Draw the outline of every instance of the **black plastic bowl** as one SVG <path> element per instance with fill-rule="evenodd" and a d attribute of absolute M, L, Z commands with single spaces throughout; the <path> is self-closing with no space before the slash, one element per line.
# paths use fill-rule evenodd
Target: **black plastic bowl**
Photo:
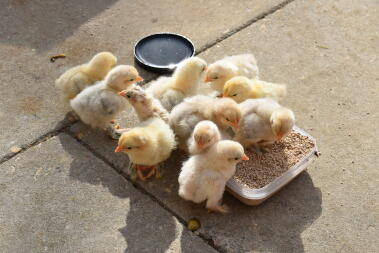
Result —
<path fill-rule="evenodd" d="M 158 34 L 153 34 L 143 38 L 136 43 L 134 50 L 134 55 L 136 60 L 139 65 L 146 69 L 150 71 L 162 73 L 167 73 L 172 72 L 181 61 L 190 57 L 194 56 L 195 52 L 195 48 L 192 42 L 187 38 L 183 36 L 178 34 L 168 33 L 160 33 Z"/>

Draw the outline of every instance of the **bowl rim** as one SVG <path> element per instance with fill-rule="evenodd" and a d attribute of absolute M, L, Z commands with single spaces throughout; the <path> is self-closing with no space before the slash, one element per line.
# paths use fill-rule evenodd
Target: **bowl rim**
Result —
<path fill-rule="evenodd" d="M 183 35 L 175 33 L 169 32 L 162 32 L 158 33 L 153 33 L 145 36 L 138 40 L 134 45 L 134 57 L 137 61 L 140 64 L 148 68 L 155 69 L 159 71 L 165 70 L 168 71 L 172 71 L 176 68 L 179 63 L 175 64 L 168 65 L 162 66 L 164 65 L 157 65 L 145 62 L 141 58 L 137 56 L 137 47 L 142 41 L 154 36 L 161 35 L 172 35 L 178 37 L 180 37 L 185 40 L 191 45 L 192 49 L 192 53 L 190 57 L 194 56 L 196 52 L 196 49 L 193 42 L 190 39 Z"/>

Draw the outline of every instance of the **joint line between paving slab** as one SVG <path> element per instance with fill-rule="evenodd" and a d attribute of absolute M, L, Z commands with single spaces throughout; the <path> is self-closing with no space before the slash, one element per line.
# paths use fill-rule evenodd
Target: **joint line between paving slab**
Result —
<path fill-rule="evenodd" d="M 155 202 L 161 207 L 172 215 L 182 224 L 185 229 L 187 229 L 186 221 L 183 219 L 176 213 L 168 207 L 160 200 L 137 183 L 131 180 L 128 174 L 122 171 L 119 171 L 114 164 L 101 154 L 89 146 L 89 145 L 78 138 L 70 131 L 65 132 L 72 137 L 80 144 L 88 150 L 89 152 L 109 166 L 117 173 L 134 186 L 138 190 L 143 194 L 147 195 L 151 200 Z M 197 234 L 193 233 L 201 238 L 204 242 L 217 251 L 223 253 L 227 251 L 215 245 L 212 239 L 201 233 Z"/>
<path fill-rule="evenodd" d="M 230 37 L 246 28 L 260 20 L 263 19 L 268 16 L 283 8 L 295 0 L 287 0 L 279 4 L 270 9 L 251 19 L 236 27 L 225 33 L 221 36 L 210 42 L 201 47 L 196 53 L 196 55 L 200 54 L 221 42 L 229 38 Z"/>
<path fill-rule="evenodd" d="M 75 122 L 71 123 L 69 123 L 61 127 L 55 129 L 42 135 L 31 142 L 23 145 L 19 147 L 20 149 L 19 151 L 5 154 L 0 160 L 0 164 L 4 163 L 16 156 L 39 144 L 45 142 L 51 138 L 65 131 L 71 127 Z"/>

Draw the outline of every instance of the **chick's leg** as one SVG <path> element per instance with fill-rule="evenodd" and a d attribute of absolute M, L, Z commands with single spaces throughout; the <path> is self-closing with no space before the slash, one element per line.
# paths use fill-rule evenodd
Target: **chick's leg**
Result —
<path fill-rule="evenodd" d="M 146 181 L 146 179 L 142 172 L 142 171 L 137 165 L 136 172 L 138 179 L 140 179 L 142 181 Z"/>
<path fill-rule="evenodd" d="M 128 172 L 132 181 L 135 182 L 137 179 L 136 165 L 132 163 L 130 163 L 130 165 L 128 169 Z"/>
<path fill-rule="evenodd" d="M 209 195 L 207 200 L 206 207 L 210 213 L 211 212 L 213 211 L 215 212 L 226 213 L 230 210 L 229 209 L 226 205 L 221 205 L 220 202 L 222 198 L 224 191 L 225 187 L 219 187 L 221 188 L 215 189 L 212 194 Z"/>
<path fill-rule="evenodd" d="M 156 179 L 157 178 L 161 178 L 162 176 L 159 170 L 159 166 L 157 166 L 155 174 Z"/>
<path fill-rule="evenodd" d="M 147 179 L 154 175 L 157 171 L 157 166 L 155 165 L 153 166 L 152 166 L 149 172 L 145 177 Z"/>

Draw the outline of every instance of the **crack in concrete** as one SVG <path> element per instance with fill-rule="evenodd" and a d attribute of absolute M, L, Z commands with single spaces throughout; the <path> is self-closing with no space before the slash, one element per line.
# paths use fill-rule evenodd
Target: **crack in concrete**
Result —
<path fill-rule="evenodd" d="M 234 28 L 230 30 L 226 33 L 210 42 L 201 47 L 196 53 L 196 55 L 200 54 L 223 41 L 253 24 L 260 20 L 261 20 L 270 15 L 283 8 L 295 0 L 286 0 L 266 11 L 253 18 Z"/>
<path fill-rule="evenodd" d="M 42 135 L 31 142 L 23 145 L 19 147 L 20 149 L 19 151 L 15 152 L 11 152 L 4 155 L 0 160 L 0 165 L 6 162 L 16 156 L 41 143 L 45 142 L 51 138 L 56 136 L 61 133 L 65 131 L 74 124 L 76 123 L 74 122 L 67 125 L 65 125 L 61 127 L 55 129 Z"/>

